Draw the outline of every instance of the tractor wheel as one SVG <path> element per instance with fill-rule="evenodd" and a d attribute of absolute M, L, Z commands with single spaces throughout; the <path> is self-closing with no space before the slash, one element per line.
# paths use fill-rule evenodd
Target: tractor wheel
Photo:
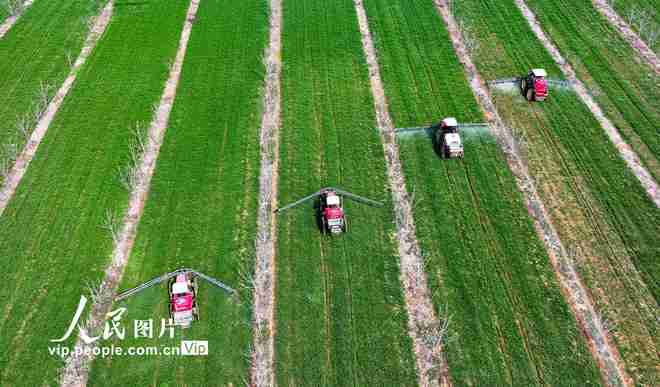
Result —
<path fill-rule="evenodd" d="M 532 89 L 528 89 L 526 94 L 527 100 L 530 101 L 530 102 L 535 100 L 534 91 Z"/>
<path fill-rule="evenodd" d="M 328 230 L 325 219 L 323 219 L 321 220 L 322 234 L 324 235 L 328 234 Z"/>
<path fill-rule="evenodd" d="M 343 232 L 346 233 L 348 232 L 349 226 L 348 222 L 347 217 L 344 217 L 344 219 Z"/>

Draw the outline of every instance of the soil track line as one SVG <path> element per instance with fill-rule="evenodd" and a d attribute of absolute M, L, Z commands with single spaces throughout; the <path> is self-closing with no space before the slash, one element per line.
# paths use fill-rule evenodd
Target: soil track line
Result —
<path fill-rule="evenodd" d="M 60 107 L 75 81 L 79 71 L 93 50 L 96 44 L 105 31 L 113 12 L 113 1 L 111 0 L 106 5 L 96 20 L 94 25 L 84 44 L 82 49 L 69 74 L 49 104 L 45 112 L 40 119 L 32 132 L 28 141 L 16 160 L 3 184 L 0 188 L 0 217 L 2 215 L 36 153 L 41 142 Z"/>
<path fill-rule="evenodd" d="M 511 129 L 506 126 L 497 112 L 490 95 L 465 46 L 456 21 L 451 13 L 448 0 L 434 0 L 436 7 L 448 30 L 457 55 L 464 68 L 467 79 L 488 121 L 491 132 L 496 138 L 506 157 L 509 167 L 514 175 L 518 188 L 524 196 L 528 210 L 534 221 L 534 226 L 546 249 L 561 287 L 562 292 L 588 341 L 590 351 L 597 362 L 604 381 L 611 386 L 633 386 L 632 379 L 626 374 L 619 353 L 594 306 L 587 290 L 579 277 L 573 260 L 564 247 L 537 192 L 534 182 L 529 174 L 527 165 L 519 155 L 519 150 Z"/>
<path fill-rule="evenodd" d="M 254 386 L 275 386 L 274 357 L 274 346 L 275 324 L 274 320 L 275 300 L 275 266 L 276 218 L 273 212 L 277 206 L 277 191 L 279 148 L 279 134 L 281 103 L 280 92 L 282 7 L 281 0 L 270 0 L 269 29 L 269 44 L 265 57 L 266 75 L 260 141 L 261 162 L 260 171 L 260 187 L 257 226 L 255 279 L 254 284 L 254 345 L 251 381 Z"/>
<path fill-rule="evenodd" d="M 376 53 L 362 0 L 354 0 L 362 39 L 363 49 L 367 62 L 377 121 L 383 144 L 390 187 L 392 194 L 397 232 L 402 287 L 404 291 L 408 320 L 409 333 L 413 341 L 420 386 L 451 386 L 446 359 L 442 351 L 442 346 L 438 339 L 440 326 L 431 302 L 422 255 L 416 235 L 416 230 L 409 195 L 406 187 L 393 124 L 390 116 L 378 65 Z"/>
<path fill-rule="evenodd" d="M 651 199 L 657 207 L 660 207 L 660 193 L 658 190 L 657 183 L 642 164 L 639 158 L 629 145 L 625 142 L 616 128 L 605 115 L 598 104 L 589 93 L 587 88 L 577 77 L 576 73 L 570 64 L 563 57 L 559 51 L 545 34 L 540 25 L 535 15 L 523 0 L 514 0 L 520 10 L 537 37 L 551 55 L 566 77 L 573 82 L 575 90 L 578 95 L 599 122 L 612 143 L 614 144 L 623 159 L 642 185 Z"/>
<path fill-rule="evenodd" d="M 191 0 L 184 24 L 175 60 L 171 66 L 168 78 L 157 110 L 149 127 L 146 149 L 140 160 L 137 182 L 131 192 L 127 210 L 122 222 L 121 230 L 115 243 L 110 265 L 106 268 L 105 277 L 100 287 L 98 295 L 94 301 L 85 329 L 94 332 L 100 328 L 105 320 L 106 313 L 110 311 L 114 297 L 132 249 L 137 229 L 149 191 L 150 184 L 175 98 L 178 84 L 193 24 L 200 0 Z M 81 351 L 88 352 L 95 344 L 85 344 L 79 336 L 71 356 L 67 359 L 65 367 L 62 371 L 62 381 L 61 386 L 83 386 L 87 383 L 90 365 L 94 358 L 93 354 L 81 355 Z"/>
<path fill-rule="evenodd" d="M 660 61 L 655 53 L 623 19 L 612 7 L 607 0 L 591 0 L 594 6 L 601 15 L 607 19 L 618 30 L 621 35 L 637 53 L 641 57 L 645 60 L 658 75 L 660 75 Z"/>
<path fill-rule="evenodd" d="M 16 23 L 23 13 L 28 8 L 33 4 L 34 0 L 27 0 L 23 2 L 21 8 L 17 14 L 9 16 L 5 19 L 5 21 L 0 24 L 0 39 L 2 39 L 5 35 Z"/>

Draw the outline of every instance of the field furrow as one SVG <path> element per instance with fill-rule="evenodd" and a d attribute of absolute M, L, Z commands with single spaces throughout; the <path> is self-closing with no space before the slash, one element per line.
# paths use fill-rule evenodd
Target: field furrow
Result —
<path fill-rule="evenodd" d="M 648 198 L 636 179 L 627 168 L 591 113 L 571 91 L 552 90 L 549 98 L 542 103 L 528 104 L 514 88 L 510 91 L 492 90 L 498 112 L 509 126 L 515 129 L 522 143 L 530 170 L 562 241 L 570 253 L 599 311 L 611 329 L 628 371 L 638 383 L 647 382 L 657 361 L 657 322 L 654 316 L 657 305 L 657 261 L 660 251 L 657 236 L 660 231 L 660 212 Z M 525 19 L 512 1 L 469 0 L 456 4 L 454 12 L 469 30 L 468 35 L 480 44 L 472 55 L 482 76 L 488 80 L 522 74 L 534 67 L 545 67 L 552 77 L 561 77 L 561 72 L 541 43 L 536 40 Z"/>
<path fill-rule="evenodd" d="M 381 132 L 389 183 L 392 195 L 396 232 L 400 259 L 401 283 L 404 292 L 408 319 L 408 325 L 414 348 L 420 386 L 450 386 L 446 358 L 443 351 L 441 340 L 447 321 L 438 319 L 433 306 L 424 267 L 424 260 L 416 234 L 416 228 L 412 210 L 412 202 L 405 183 L 395 129 L 389 112 L 377 56 L 366 13 L 362 0 L 354 0 L 363 44 L 363 49 L 367 62 L 378 127 Z"/>
<path fill-rule="evenodd" d="M 32 6 L 34 0 L 4 0 L 0 5 L 0 40 L 9 32 L 22 16 L 25 11 Z"/>
<path fill-rule="evenodd" d="M 282 123 L 280 139 L 279 184 L 278 203 L 283 205 L 327 186 L 336 186 L 386 203 L 385 208 L 373 208 L 347 200 L 344 205 L 348 215 L 349 232 L 337 238 L 320 235 L 311 202 L 278 215 L 276 340 L 277 378 L 280 385 L 332 386 L 353 385 L 414 385 L 417 381 L 410 340 L 406 326 L 406 313 L 400 284 L 389 192 L 387 186 L 384 156 L 375 120 L 366 64 L 364 60 L 355 10 L 352 0 L 324 3 L 307 0 L 284 1 L 282 96 Z"/>
<path fill-rule="evenodd" d="M 120 288 L 126 289 L 178 268 L 190 267 L 216 278 L 239 290 L 239 295 L 230 297 L 222 291 L 200 281 L 199 305 L 201 320 L 186 330 L 177 330 L 174 338 L 130 338 L 113 343 L 124 346 L 177 346 L 181 340 L 208 340 L 209 355 L 201 358 L 162 355 L 141 358 L 141 367 L 135 367 L 135 359 L 131 357 L 99 358 L 94 364 L 90 381 L 92 385 L 103 385 L 108 378 L 123 384 L 163 384 L 174 380 L 193 385 L 241 385 L 249 376 L 252 311 L 252 293 L 250 280 L 254 265 L 259 159 L 258 131 L 264 70 L 261 60 L 267 34 L 266 2 L 261 0 L 243 2 L 239 5 L 218 0 L 202 0 L 195 19 L 179 87 L 143 217 L 141 221 L 133 250 Z M 159 321 L 168 318 L 167 286 L 163 284 L 127 300 L 128 318 Z M 200 98 L 214 103 L 199 104 Z"/>
<path fill-rule="evenodd" d="M 10 385 L 32 385 L 53 384 L 62 365 L 57 356 L 49 354 L 49 340 L 61 337 L 71 322 L 81 294 L 86 292 L 86 283 L 98 283 L 108 262 L 112 241 L 104 225 L 108 213 L 121 214 L 126 207 L 127 193 L 118 180 L 118 170 L 128 164 L 131 133 L 138 123 L 144 125 L 150 121 L 152 105 L 159 100 L 168 71 L 167 63 L 174 57 L 188 1 L 174 1 L 166 9 L 155 4 L 117 1 L 112 21 L 106 33 L 79 74 L 77 82 L 59 112 L 14 197 L 0 219 L 0 255 L 11 263 L 0 277 L 5 282 L 14 285 L 0 289 L 0 296 L 6 301 L 0 321 L 0 347 L 14 349 L 0 354 L 1 381 Z M 72 335 L 63 345 L 71 346 L 77 335 Z"/>
<path fill-rule="evenodd" d="M 254 337 L 251 380 L 253 384 L 258 386 L 275 384 L 275 350 L 274 346 L 275 324 L 276 225 L 277 192 L 279 161 L 279 134 L 281 111 L 281 88 L 280 81 L 282 65 L 280 56 L 282 44 L 282 0 L 269 0 L 269 41 L 264 60 L 265 64 L 265 83 L 263 96 L 260 135 L 259 201 L 258 205 L 257 234 L 255 244 L 254 307 Z"/>
<path fill-rule="evenodd" d="M 452 383 L 456 385 L 530 385 L 559 384 L 567 378 L 584 385 L 598 382 L 598 371 L 573 317 L 562 296 L 546 253 L 534 230 L 513 177 L 497 144 L 486 128 L 463 130 L 465 160 L 442 160 L 434 150 L 431 139 L 423 135 L 400 137 L 399 144 L 409 191 L 413 193 L 415 219 L 435 305 L 441 314 L 448 314 L 451 321 L 445 349 Z M 412 127 L 434 123 L 447 116 L 455 116 L 461 122 L 480 122 L 483 118 L 468 86 L 448 36 L 430 1 L 366 1 L 365 5 L 376 44 L 390 110 L 396 127 Z"/>

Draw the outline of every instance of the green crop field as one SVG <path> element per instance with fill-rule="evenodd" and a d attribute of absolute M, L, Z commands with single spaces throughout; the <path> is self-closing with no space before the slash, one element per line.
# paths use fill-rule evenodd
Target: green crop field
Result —
<path fill-rule="evenodd" d="M 417 380 L 406 324 L 406 313 L 399 279 L 398 258 L 395 252 L 392 210 L 386 181 L 384 155 L 375 121 L 366 65 L 362 51 L 356 13 L 352 1 L 322 2 L 310 0 L 289 0 L 284 3 L 282 94 L 282 115 L 279 194 L 280 206 L 327 186 L 336 186 L 386 203 L 385 208 L 374 208 L 348 201 L 346 205 L 350 231 L 339 238 L 322 237 L 316 224 L 312 202 L 279 215 L 277 249 L 277 320 L 276 353 L 279 385 L 331 386 L 354 385 L 415 385 Z"/>
<path fill-rule="evenodd" d="M 0 287 L 0 298 L 4 301 L 3 316 L 0 322 L 0 348 L 6 349 L 0 355 L 1 380 L 11 385 L 18 383 L 29 386 L 53 383 L 62 364 L 48 352 L 49 340 L 61 337 L 69 325 L 87 281 L 99 283 L 109 259 L 112 238 L 103 226 L 106 211 L 123 212 L 128 194 L 118 181 L 118 169 L 128 163 L 130 133 L 137 123 L 150 122 L 152 105 L 159 100 L 168 71 L 167 64 L 175 55 L 188 1 L 176 0 L 167 9 L 154 3 L 135 3 L 131 1 L 117 1 L 114 16 L 105 35 L 81 72 L 75 85 L 59 112 L 15 196 L 0 219 L 0 254 L 8 264 L 0 276 L 2 282 L 12 285 Z M 76 335 L 65 343 L 71 346 Z"/>
<path fill-rule="evenodd" d="M 611 26 L 588 1 L 580 2 L 565 0 L 531 0 L 527 3 L 535 13 L 545 31 L 572 65 L 608 116 L 633 148 L 648 166 L 649 170 L 657 180 L 660 176 L 660 138 L 658 126 L 660 119 L 660 77 L 645 63 L 641 64 L 630 46 L 619 34 L 615 27 Z"/>
<path fill-rule="evenodd" d="M 109 379 L 120 385 L 207 385 L 242 385 L 248 374 L 250 346 L 252 338 L 251 319 L 252 294 L 247 282 L 253 270 L 259 163 L 260 88 L 263 83 L 263 67 L 261 58 L 265 45 L 267 29 L 267 3 L 262 0 L 252 0 L 236 3 L 217 0 L 205 0 L 200 3 L 185 59 L 177 95 L 151 187 L 151 191 L 121 288 L 126 289 L 181 267 L 189 267 L 210 275 L 239 290 L 239 295 L 232 297 L 200 280 L 200 321 L 188 330 L 178 331 L 174 340 L 159 339 L 155 331 L 153 339 L 132 337 L 113 343 L 122 346 L 178 346 L 180 339 L 209 340 L 209 357 L 154 356 L 96 359 L 90 384 L 101 386 Z M 160 321 L 168 316 L 167 285 L 163 284 L 114 306 L 127 306 L 127 318 Z"/>
<path fill-rule="evenodd" d="M 192 0 L 149 1 L 115 0 L 110 24 L 83 66 L 0 219 L 0 256 L 5 264 L 0 275 L 0 387 L 60 385 L 65 361 L 53 350 L 73 347 L 80 333 L 76 328 L 61 345 L 51 342 L 66 333 L 82 294 L 93 297 L 107 270 L 131 195 L 126 176 L 156 114 L 183 32 L 191 32 L 175 98 L 144 206 L 130 250 L 118 292 L 180 268 L 190 268 L 215 278 L 238 291 L 232 295 L 198 278 L 197 304 L 200 318 L 189 328 L 163 328 L 171 314 L 166 282 L 112 305 L 112 311 L 123 310 L 119 332 L 98 341 L 98 348 L 124 351 L 110 356 L 95 354 L 82 372 L 86 386 L 243 386 L 272 373 L 279 386 L 416 386 L 420 381 L 445 379 L 439 366 L 419 376 L 415 347 L 410 336 L 408 312 L 423 295 L 417 283 L 403 289 L 392 191 L 355 6 L 365 7 L 393 125 L 399 128 L 428 127 L 451 115 L 464 123 L 485 122 L 434 0 L 282 0 L 281 50 L 267 60 L 282 61 L 279 85 L 263 65 L 269 38 L 271 0 L 199 0 L 196 17 L 185 19 Z M 453 386 L 606 386 L 604 366 L 594 358 L 585 337 L 596 323 L 578 324 L 547 253 L 504 154 L 486 126 L 459 128 L 466 156 L 461 159 L 442 159 L 428 134 L 406 132 L 397 139 L 432 304 L 440 323 L 449 320 L 442 347 Z M 566 272 L 571 258 L 635 386 L 659 386 L 660 213 L 587 106 L 570 88 L 552 88 L 544 103 L 528 103 L 516 87 L 490 86 L 491 95 L 500 116 L 513 132 L 523 159 L 569 258 L 560 260 L 558 271 Z M 547 34 L 654 177 L 660 178 L 660 79 L 588 0 L 526 0 Z M 44 108 L 62 84 L 105 0 L 37 0 L 0 41 L 0 177 L 10 169 Z M 537 38 L 513 0 L 463 0 L 450 3 L 474 62 L 485 81 L 523 75 L 531 68 L 544 67 L 552 78 L 563 78 L 561 70 Z M 384 203 L 378 208 L 343 197 L 349 232 L 332 236 L 321 233 L 314 200 L 276 214 L 274 283 L 264 283 L 264 299 L 275 296 L 273 328 L 254 333 L 254 287 L 259 201 L 262 157 L 277 159 L 272 184 L 280 207 L 329 186 Z M 614 0 L 609 3 L 647 40 L 660 22 L 659 0 Z M 260 135 L 265 89 L 281 97 L 277 153 L 263 155 Z M 184 356 L 181 351 L 185 340 L 207 341 L 207 356 Z M 261 344 L 269 342 L 273 333 L 274 362 L 262 361 Z M 431 348 L 430 336 L 421 331 L 419 347 Z M 0 23 L 7 17 L 6 0 L 0 0 Z M 91 312 L 89 302 L 78 323 L 83 327 Z M 140 332 L 137 321 L 154 325 Z"/>
<path fill-rule="evenodd" d="M 4 161 L 15 157 L 15 152 L 21 149 L 27 140 L 23 130 L 32 128 L 36 122 L 35 116 L 45 108 L 44 102 L 53 96 L 68 73 L 70 66 L 68 59 L 73 63 L 77 57 L 87 33 L 86 21 L 88 16 L 96 15 L 99 11 L 91 0 L 66 2 L 58 1 L 38 1 L 25 12 L 14 27 L 0 40 L 0 127 L 0 169 Z M 0 22 L 4 18 L 0 13 Z"/>
<path fill-rule="evenodd" d="M 563 299 L 547 256 L 533 228 L 520 194 L 504 159 L 493 138 L 484 130 L 464 131 L 465 160 L 442 160 L 433 149 L 432 141 L 424 136 L 402 137 L 399 141 L 409 191 L 414 193 L 417 230 L 426 260 L 427 271 L 436 308 L 451 317 L 450 330 L 446 350 L 453 385 L 558 385 L 568 379 L 579 385 L 598 384 L 598 372 L 575 321 Z M 396 127 L 407 127 L 436 122 L 447 116 L 455 116 L 461 122 L 482 122 L 483 118 L 465 79 L 445 29 L 430 1 L 365 1 L 372 32 L 376 41 L 380 64 L 391 113 Z"/>
<path fill-rule="evenodd" d="M 551 90 L 551 96 L 543 103 L 529 104 L 516 92 L 495 92 L 496 105 L 505 120 L 518 131 L 526 147 L 530 168 L 564 244 L 580 258 L 576 262 L 583 278 L 594 295 L 594 300 L 605 317 L 616 329 L 614 337 L 630 372 L 641 382 L 654 374 L 658 342 L 655 311 L 657 307 L 660 246 L 660 212 L 648 198 L 633 174 L 628 170 L 598 123 L 576 95 L 569 91 Z M 513 1 L 486 1 L 468 0 L 456 7 L 456 14 L 470 27 L 472 36 L 481 44 L 473 58 L 485 80 L 519 75 L 534 67 L 544 67 L 552 77 L 561 77 L 561 72 L 532 32 Z"/>

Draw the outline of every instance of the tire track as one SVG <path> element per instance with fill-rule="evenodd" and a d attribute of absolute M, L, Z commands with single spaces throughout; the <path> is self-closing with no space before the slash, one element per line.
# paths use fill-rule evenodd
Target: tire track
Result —
<path fill-rule="evenodd" d="M 110 0 L 97 18 L 94 25 L 87 38 L 75 63 L 69 74 L 49 104 L 30 136 L 26 144 L 16 160 L 5 180 L 0 188 L 0 215 L 1 217 L 10 200 L 13 196 L 29 165 L 36 154 L 40 144 L 47 132 L 49 127 L 63 102 L 74 83 L 80 70 L 84 64 L 105 31 L 110 21 L 113 11 L 113 1 Z"/>
<path fill-rule="evenodd" d="M 381 135 L 395 214 L 402 285 L 408 314 L 409 333 L 412 339 L 416 360 L 419 384 L 423 386 L 451 386 L 447 367 L 447 363 L 443 353 L 439 335 L 440 326 L 431 302 L 430 293 L 425 275 L 424 264 L 416 234 L 416 230 L 409 195 L 406 187 L 393 125 L 389 113 L 382 83 L 375 49 L 369 29 L 367 17 L 362 0 L 354 0 L 357 16 L 362 37 L 363 50 L 367 62 L 377 121 Z"/>
<path fill-rule="evenodd" d="M 270 0 L 269 31 L 269 44 L 265 56 L 266 77 L 260 138 L 261 163 L 260 168 L 260 185 L 257 223 L 256 260 L 254 287 L 254 349 L 252 357 L 251 383 L 256 386 L 275 386 L 274 360 L 275 356 L 274 344 L 275 326 L 276 246 L 276 218 L 273 212 L 277 207 L 279 149 L 279 136 L 281 105 L 281 88 L 280 84 L 281 68 L 281 42 L 282 8 L 281 0 Z"/>
<path fill-rule="evenodd" d="M 591 352 L 598 364 L 604 381 L 609 385 L 631 386 L 632 382 L 625 370 L 617 349 L 604 326 L 603 322 L 578 274 L 573 261 L 564 247 L 537 192 L 534 182 L 529 174 L 527 165 L 519 155 L 519 149 L 511 130 L 505 126 L 493 104 L 492 99 L 465 46 L 456 21 L 451 13 L 448 0 L 434 0 L 438 13 L 446 26 L 458 57 L 465 70 L 465 74 L 490 126 L 488 126 L 500 145 L 533 219 L 535 229 L 543 242 L 564 295 L 588 341 Z"/>
<path fill-rule="evenodd" d="M 639 36 L 618 14 L 611 6 L 608 1 L 602 0 L 592 0 L 592 2 L 597 11 L 615 27 L 623 38 L 627 41 L 636 53 L 647 62 L 657 75 L 660 75 L 660 61 L 657 56 Z"/>
<path fill-rule="evenodd" d="M 182 31 L 175 59 L 170 68 L 170 72 L 159 104 L 149 128 L 146 149 L 140 160 L 137 182 L 131 191 L 127 210 L 124 216 L 119 234 L 113 250 L 111 263 L 106 269 L 104 279 L 100 287 L 98 296 L 94 301 L 85 329 L 89 332 L 98 330 L 104 322 L 104 318 L 111 306 L 126 265 L 130 256 L 137 230 L 149 192 L 150 185 L 175 98 L 189 40 L 200 0 L 191 0 Z M 94 356 L 90 350 L 96 343 L 85 344 L 79 336 L 72 354 L 66 361 L 65 367 L 62 371 L 61 386 L 86 386 L 89 372 Z"/>
<path fill-rule="evenodd" d="M 20 7 L 17 13 L 6 18 L 4 22 L 0 26 L 0 39 L 2 39 L 6 34 L 17 22 L 25 11 L 33 4 L 34 0 L 25 0 Z"/>
<path fill-rule="evenodd" d="M 606 134 L 630 169 L 640 182 L 647 194 L 657 207 L 660 207 L 660 191 L 658 190 L 657 183 L 648 171 L 642 164 L 638 156 L 632 148 L 624 141 L 616 127 L 612 123 L 606 116 L 592 96 L 589 93 L 587 88 L 577 76 L 570 63 L 565 60 L 557 48 L 545 34 L 540 24 L 535 15 L 527 5 L 524 0 L 513 0 L 520 10 L 538 39 L 550 54 L 561 69 L 564 75 L 574 84 L 574 88 L 577 94 L 601 125 Z"/>

